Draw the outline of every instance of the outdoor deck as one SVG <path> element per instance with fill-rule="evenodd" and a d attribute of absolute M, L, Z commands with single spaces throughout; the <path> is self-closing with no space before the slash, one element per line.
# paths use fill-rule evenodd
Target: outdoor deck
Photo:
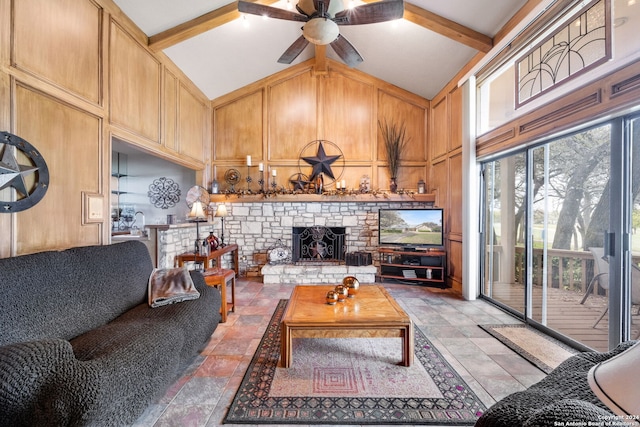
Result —
<path fill-rule="evenodd" d="M 604 317 L 595 328 L 592 326 L 606 307 L 608 299 L 604 296 L 590 295 L 583 305 L 579 304 L 584 294 L 575 291 L 553 288 L 549 288 L 547 296 L 548 301 L 547 312 L 547 326 L 586 345 L 595 350 L 604 351 L 608 350 L 608 316 Z M 494 284 L 493 298 L 522 312 L 524 303 L 524 285 Z M 533 319 L 540 322 L 542 305 L 542 288 L 534 285 L 533 292 Z M 638 333 L 638 329 L 640 325 L 640 315 L 636 314 L 639 310 L 634 306 L 633 325 L 631 337 L 635 338 Z"/>

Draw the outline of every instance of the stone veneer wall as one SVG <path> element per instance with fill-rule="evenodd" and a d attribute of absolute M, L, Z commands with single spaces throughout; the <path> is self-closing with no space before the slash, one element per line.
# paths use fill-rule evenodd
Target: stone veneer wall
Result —
<path fill-rule="evenodd" d="M 165 230 L 158 230 L 158 268 L 170 268 L 174 267 L 174 262 L 177 255 L 187 252 L 193 251 L 197 232 L 196 225 L 191 223 L 171 225 L 169 229 Z M 200 233 L 200 238 L 203 239 L 209 234 L 212 224 L 206 223 L 199 223 Z"/>
<path fill-rule="evenodd" d="M 312 226 L 345 227 L 347 236 L 346 243 L 346 252 L 362 251 L 371 252 L 374 260 L 378 260 L 377 252 L 378 244 L 378 211 L 382 208 L 422 208 L 431 207 L 431 203 L 411 201 L 386 201 L 382 195 L 377 198 L 371 195 L 371 202 L 284 202 L 272 201 L 242 202 L 241 199 L 226 203 L 229 214 L 225 219 L 225 242 L 239 244 L 240 271 L 253 276 L 259 275 L 262 267 L 267 263 L 267 251 L 280 239 L 285 246 L 292 247 L 292 226 Z M 215 234 L 220 237 L 220 224 L 216 223 Z M 211 227 L 201 227 L 201 235 L 204 228 L 208 232 Z"/>

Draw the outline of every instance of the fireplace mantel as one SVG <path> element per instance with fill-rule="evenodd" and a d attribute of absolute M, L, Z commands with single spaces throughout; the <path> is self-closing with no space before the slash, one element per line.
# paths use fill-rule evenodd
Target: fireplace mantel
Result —
<path fill-rule="evenodd" d="M 320 195 L 314 194 L 280 194 L 267 196 L 260 194 L 245 195 L 231 194 L 214 194 L 210 195 L 211 202 L 218 203 L 258 203 L 263 202 L 267 203 L 288 202 L 303 202 L 310 203 L 314 202 L 331 203 L 338 203 L 342 202 L 349 203 L 355 202 L 362 203 L 401 202 L 435 203 L 436 199 L 435 194 L 400 194 L 381 192 L 380 193 L 352 194 L 353 195 L 327 194 Z"/>

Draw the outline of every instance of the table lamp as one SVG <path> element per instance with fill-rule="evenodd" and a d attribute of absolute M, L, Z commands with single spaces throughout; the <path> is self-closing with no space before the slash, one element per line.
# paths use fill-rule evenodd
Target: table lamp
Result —
<path fill-rule="evenodd" d="M 199 222 L 206 220 L 207 217 L 204 211 L 202 203 L 199 201 L 195 201 L 192 206 L 189 214 L 189 218 L 196 223 L 196 227 L 197 233 L 195 244 L 195 252 L 197 255 L 200 251 L 201 245 L 199 234 Z"/>
<path fill-rule="evenodd" d="M 221 233 L 220 246 L 222 247 L 226 246 L 225 242 L 224 241 L 224 217 L 228 215 L 227 209 L 225 205 L 221 204 L 217 206 L 217 211 L 216 209 L 215 217 L 220 217 L 222 222 L 221 225 Z"/>

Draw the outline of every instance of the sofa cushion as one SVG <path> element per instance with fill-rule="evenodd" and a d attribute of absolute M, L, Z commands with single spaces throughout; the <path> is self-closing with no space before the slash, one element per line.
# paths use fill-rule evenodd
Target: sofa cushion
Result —
<path fill-rule="evenodd" d="M 4 331 L 0 335 L 0 346 L 25 341 L 55 338 L 68 340 L 111 321 L 126 311 L 146 301 L 148 279 L 153 267 L 147 248 L 141 241 L 129 241 L 113 245 L 80 247 L 61 251 L 51 251 L 9 258 L 0 259 L 0 287 L 3 293 L 0 303 L 0 322 Z"/>

